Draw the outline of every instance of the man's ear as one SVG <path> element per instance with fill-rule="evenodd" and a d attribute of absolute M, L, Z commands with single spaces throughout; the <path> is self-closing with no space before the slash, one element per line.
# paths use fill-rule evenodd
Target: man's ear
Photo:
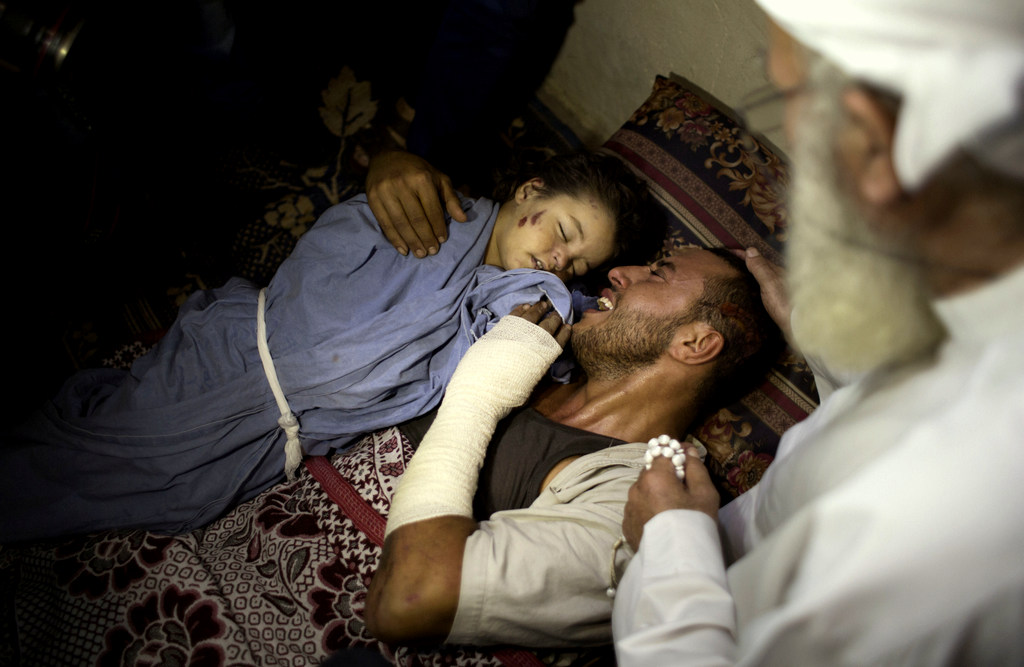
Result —
<path fill-rule="evenodd" d="M 700 365 L 714 360 L 721 352 L 724 346 L 724 339 L 720 332 L 703 322 L 696 322 L 679 327 L 668 350 L 670 355 L 681 363 L 692 365 Z"/>
<path fill-rule="evenodd" d="M 535 177 L 521 184 L 516 190 L 516 200 L 521 202 L 540 193 L 543 188 L 543 180 Z"/>
<path fill-rule="evenodd" d="M 852 87 L 843 92 L 842 103 L 851 121 L 846 131 L 854 134 L 842 142 L 847 153 L 845 161 L 851 172 L 856 189 L 862 199 L 871 206 L 887 206 L 898 200 L 904 193 L 896 174 L 893 158 L 893 147 L 896 118 L 891 109 L 868 90 L 858 87 Z"/>

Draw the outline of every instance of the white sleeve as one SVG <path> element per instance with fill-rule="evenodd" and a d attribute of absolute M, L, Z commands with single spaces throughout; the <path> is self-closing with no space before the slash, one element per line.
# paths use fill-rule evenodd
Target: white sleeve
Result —
<path fill-rule="evenodd" d="M 616 596 L 613 614 L 613 630 L 617 660 L 620 667 L 640 666 L 645 667 L 688 665 L 732 665 L 736 651 L 736 625 L 735 606 L 728 586 L 716 523 L 704 513 L 687 510 L 674 510 L 659 513 L 646 524 L 639 549 L 626 571 Z"/>
<path fill-rule="evenodd" d="M 619 667 L 671 665 L 727 665 L 1024 664 L 1024 646 L 1017 630 L 1024 625 L 1024 535 L 1016 515 L 1005 508 L 1020 507 L 1020 464 L 1003 455 L 967 467 L 955 456 L 927 456 L 939 438 L 929 437 L 920 449 L 878 466 L 807 506 L 764 538 L 726 573 L 718 552 L 717 530 L 704 514 L 682 510 L 662 513 L 646 524 L 643 540 L 620 585 L 612 616 Z M 982 474 L 969 477 L 959 472 L 969 467 L 982 468 Z M 986 488 L 1000 488 L 1000 494 L 985 493 Z"/>

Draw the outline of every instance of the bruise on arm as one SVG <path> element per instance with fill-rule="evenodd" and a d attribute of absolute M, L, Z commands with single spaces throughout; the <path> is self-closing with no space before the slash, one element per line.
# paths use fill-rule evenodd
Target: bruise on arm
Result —
<path fill-rule="evenodd" d="M 402 526 L 389 535 L 384 544 L 379 565 L 369 587 L 365 611 L 367 630 L 380 641 L 406 643 L 443 641 L 450 632 L 458 605 L 463 555 L 466 541 L 477 525 L 473 519 L 457 516 L 443 516 Z"/>

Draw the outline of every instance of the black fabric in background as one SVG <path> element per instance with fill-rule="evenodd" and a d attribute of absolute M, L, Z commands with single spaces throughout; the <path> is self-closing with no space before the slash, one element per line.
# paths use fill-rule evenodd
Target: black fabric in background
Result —
<path fill-rule="evenodd" d="M 408 127 L 396 114 L 397 98 L 414 99 L 433 36 L 451 0 L 350 3 L 316 0 L 238 2 L 195 0 L 134 3 L 123 0 L 98 0 L 71 8 L 63 0 L 13 0 L 7 3 L 7 17 L 17 8 L 50 26 L 60 17 L 83 24 L 59 70 L 37 66 L 35 51 L 5 33 L 0 41 L 0 133 L 0 194 L 5 200 L 4 226 L 11 259 L 4 265 L 6 369 L 17 385 L 11 406 L 17 413 L 37 406 L 78 368 L 105 365 L 123 345 L 151 346 L 173 320 L 181 299 L 191 290 L 217 286 L 238 273 L 231 245 L 241 229 L 260 217 L 282 194 L 251 187 L 243 176 L 254 167 L 301 176 L 306 169 L 334 161 L 339 141 L 326 130 L 319 112 L 322 90 L 346 66 L 371 85 L 379 109 L 373 123 L 343 157 L 341 168 L 353 191 L 365 181 L 365 152 L 393 146 Z M 519 145 L 566 151 L 564 128 L 553 129 L 531 109 L 525 127 L 496 129 L 493 143 L 506 151 L 492 157 L 504 165 Z M 229 52 L 220 49 L 217 9 L 229 11 L 235 37 Z M 490 164 L 477 173 L 494 172 Z"/>

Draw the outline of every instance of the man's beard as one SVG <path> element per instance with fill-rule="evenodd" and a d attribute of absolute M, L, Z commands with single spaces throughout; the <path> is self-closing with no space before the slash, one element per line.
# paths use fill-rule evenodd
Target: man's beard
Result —
<path fill-rule="evenodd" d="M 671 344 L 675 332 L 686 320 L 687 314 L 671 317 L 663 317 L 631 310 L 623 304 L 621 308 L 613 310 L 601 325 L 573 331 L 571 341 L 573 351 L 577 361 L 590 380 L 617 380 L 653 364 Z"/>
<path fill-rule="evenodd" d="M 803 353 L 816 356 L 832 370 L 859 372 L 908 361 L 932 350 L 945 332 L 936 318 L 919 267 L 905 255 L 900 258 L 897 244 L 878 235 L 858 210 L 854 198 L 841 186 L 834 148 L 843 117 L 838 90 L 826 90 L 813 84 L 799 123 L 801 133 L 794 150 L 794 175 L 790 201 L 790 232 L 787 244 L 787 280 L 793 311 L 791 324 L 794 342 Z"/>

